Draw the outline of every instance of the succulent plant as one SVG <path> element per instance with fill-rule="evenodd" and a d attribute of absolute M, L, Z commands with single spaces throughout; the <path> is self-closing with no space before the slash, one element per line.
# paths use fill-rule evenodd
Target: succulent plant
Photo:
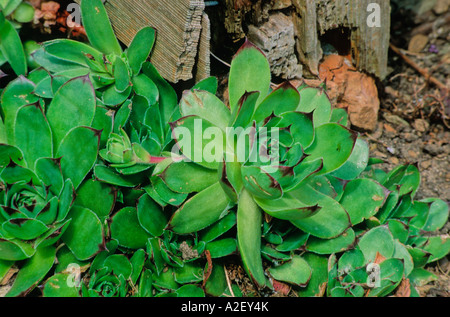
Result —
<path fill-rule="evenodd" d="M 98 103 L 113 120 L 113 126 L 109 126 L 109 120 L 98 120 L 99 128 L 103 128 L 100 156 L 104 160 L 95 166 L 95 175 L 101 181 L 115 185 L 129 187 L 141 185 L 143 179 L 141 174 L 163 160 L 162 153 L 170 140 L 170 128 L 168 124 L 176 114 L 178 99 L 175 91 L 159 74 L 155 67 L 147 61 L 155 41 L 155 30 L 146 26 L 137 33 L 128 48 L 124 51 L 115 36 L 102 1 L 81 1 L 81 10 L 83 22 L 89 40 L 89 44 L 67 39 L 57 39 L 43 43 L 41 48 L 33 53 L 33 58 L 42 67 L 30 74 L 38 86 L 42 96 L 51 96 L 62 83 L 72 78 L 80 76 L 89 76 L 94 86 Z"/>
<path fill-rule="evenodd" d="M 338 202 L 327 195 L 327 190 L 331 192 L 332 173 L 348 174 L 362 172 L 365 166 L 351 168 L 354 161 L 364 161 L 364 142 L 357 142 L 357 134 L 337 123 L 330 122 L 332 113 L 330 102 L 323 90 L 303 87 L 299 91 L 289 83 L 283 84 L 270 92 L 270 67 L 265 57 L 251 42 L 246 42 L 233 59 L 229 81 L 230 109 L 211 92 L 199 90 L 186 91 L 180 103 L 181 118 L 172 124 L 173 133 L 181 152 L 190 162 L 172 162 L 159 176 L 172 191 L 183 193 L 198 192 L 175 212 L 169 223 L 170 229 L 179 234 L 185 234 L 201 230 L 223 217 L 233 206 L 237 204 L 237 238 L 239 250 L 246 269 L 254 282 L 261 287 L 266 284 L 261 257 L 261 230 L 263 211 L 269 216 L 288 221 L 306 232 L 324 239 L 334 238 L 343 234 L 350 226 L 348 215 Z M 200 170 L 203 177 L 196 181 L 191 181 L 197 188 L 190 188 L 187 178 L 193 179 L 189 169 Z M 204 135 L 215 128 L 214 140 L 208 143 Z M 183 133 L 194 136 L 199 132 L 204 139 L 187 140 Z M 183 175 L 180 163 L 188 166 Z M 182 172 L 171 172 L 178 168 Z"/>
<path fill-rule="evenodd" d="M 27 45 L 27 50 L 25 50 L 17 30 L 21 28 L 22 23 L 27 23 L 32 21 L 34 17 L 34 7 L 27 2 L 14 0 L 4 0 L 0 2 L 0 68 L 4 63 L 9 63 L 14 72 L 18 75 L 26 75 L 28 71 L 29 50 L 31 47 L 31 41 Z"/>
<path fill-rule="evenodd" d="M 89 40 L 89 44 L 67 39 L 58 39 L 45 42 L 40 49 L 33 54 L 34 59 L 54 77 L 63 77 L 67 80 L 78 76 L 89 75 L 100 98 L 104 105 L 111 107 L 118 107 L 134 95 L 142 96 L 151 106 L 158 101 L 158 90 L 153 78 L 142 69 L 150 67 L 144 65 L 152 49 L 155 39 L 155 30 L 149 27 L 145 27 L 138 32 L 129 47 L 124 52 L 114 33 L 103 4 L 101 0 L 92 1 L 81 1 L 81 12 L 83 23 Z"/>
<path fill-rule="evenodd" d="M 414 203 L 411 199 L 418 187 L 418 171 L 412 166 L 399 167 L 383 178 L 381 171 L 372 167 L 377 161 L 369 158 L 368 145 L 357 133 L 348 129 L 346 115 L 340 109 L 333 109 L 324 90 L 303 85 L 297 89 L 287 82 L 271 90 L 269 65 L 264 55 L 251 42 L 246 42 L 233 58 L 229 80 L 229 107 L 216 97 L 214 90 L 193 89 L 185 92 L 179 106 L 181 118 L 170 124 L 176 144 L 173 159 L 159 163 L 154 170 L 152 178 L 155 185 L 160 179 L 171 191 L 188 197 L 179 207 L 171 216 L 166 229 L 180 235 L 192 234 L 209 228 L 229 216 L 235 218 L 235 239 L 231 237 L 216 243 L 226 255 L 226 249 L 236 252 L 236 245 L 248 275 L 258 287 L 270 286 L 273 280 L 287 282 L 300 289 L 299 294 L 317 295 L 322 289 L 321 284 L 329 280 L 325 255 L 338 255 L 347 250 L 352 254 L 362 246 L 366 256 L 361 264 L 364 268 L 374 261 L 373 255 L 378 245 L 364 246 L 364 242 L 373 240 L 364 236 L 374 230 L 380 232 L 400 230 L 404 226 L 412 237 L 408 247 L 392 238 L 391 250 L 397 248 L 397 253 L 388 255 L 407 268 L 405 278 L 413 271 L 407 249 L 416 254 L 429 253 L 434 246 L 426 247 L 433 239 L 416 237 L 424 230 L 424 219 L 431 215 L 430 232 L 439 229 L 448 217 L 448 206 L 437 198 Z M 409 204 L 421 208 L 408 211 L 401 220 L 387 218 L 386 209 L 394 208 L 398 197 L 404 197 Z M 374 289 L 372 294 L 389 294 L 401 280 L 384 290 Z M 337 289 L 328 295 L 340 294 L 342 285 L 336 284 Z M 444 257 L 450 250 L 446 248 L 436 252 Z M 263 259 L 273 264 L 265 271 Z M 416 218 L 422 227 L 417 227 L 409 217 Z M 429 251 L 414 250 L 420 245 Z M 331 291 L 333 284 L 329 282 L 328 287 Z M 378 218 L 382 211 L 385 218 Z M 313 276 L 320 271 L 321 277 Z"/>
<path fill-rule="evenodd" d="M 180 103 L 175 92 L 147 59 L 155 40 L 155 31 L 147 27 L 138 32 L 130 47 L 123 51 L 112 30 L 101 0 L 82 0 L 81 7 L 89 44 L 63 39 L 46 42 L 33 54 L 40 67 L 12 81 L 2 92 L 0 104 L 0 280 L 14 265 L 20 269 L 8 296 L 26 295 L 39 285 L 45 297 L 141 297 L 246 296 L 227 276 L 226 266 L 237 254 L 257 292 L 286 285 L 300 296 L 389 296 L 400 288 L 409 290 L 410 296 L 418 296 L 415 287 L 436 278 L 423 267 L 450 253 L 450 240 L 437 232 L 448 220 L 448 204 L 437 198 L 415 200 L 420 183 L 420 173 L 415 165 L 401 165 L 389 172 L 376 167 L 382 160 L 369 158 L 369 147 L 362 136 L 349 129 L 346 111 L 332 107 L 323 87 L 313 88 L 304 84 L 297 88 L 287 82 L 277 86 L 272 85 L 268 60 L 256 46 L 247 41 L 233 58 L 228 83 L 228 103 L 217 98 L 218 82 L 214 77 L 204 79 L 183 93 Z M 0 15 L 0 27 L 5 27 L 6 20 Z"/>
<path fill-rule="evenodd" d="M 378 180 L 389 192 L 387 200 L 374 216 L 366 221 L 367 229 L 359 232 L 357 242 L 354 247 L 342 254 L 339 258 L 331 257 L 329 264 L 331 268 L 329 280 L 334 281 L 328 285 L 327 292 L 330 296 L 386 296 L 393 292 L 401 283 L 406 283 L 407 288 L 412 296 L 419 296 L 415 288 L 437 277 L 422 268 L 426 265 L 445 257 L 450 251 L 450 241 L 448 236 L 436 234 L 444 226 L 448 218 L 448 205 L 440 199 L 424 199 L 416 201 L 414 197 L 420 183 L 420 175 L 416 166 L 410 165 L 402 165 L 387 173 L 372 166 L 365 172 L 366 176 Z"/>
<path fill-rule="evenodd" d="M 1 96 L 1 111 L 3 116 L 0 126 L 0 149 L 1 153 L 0 172 L 0 220 L 2 224 L 0 231 L 1 261 L 10 261 L 10 266 L 16 261 L 26 260 L 9 295 L 13 295 L 31 291 L 37 281 L 45 276 L 52 266 L 55 254 L 55 244 L 64 241 L 71 251 L 81 260 L 85 260 L 95 255 L 104 245 L 104 221 L 113 208 L 115 197 L 113 190 L 104 184 L 89 179 L 88 175 L 97 161 L 101 131 L 91 127 L 95 120 L 97 109 L 94 90 L 88 77 L 75 78 L 62 85 L 51 99 L 43 99 L 36 95 L 36 84 L 21 75 L 6 87 Z M 35 278 L 30 278 L 22 283 L 21 277 L 30 274 L 30 270 L 37 274 Z M 104 196 L 104 202 L 98 203 L 89 199 L 98 195 Z M 87 233 L 90 241 L 82 241 Z"/>
<path fill-rule="evenodd" d="M 16 28 L 20 28 L 20 23 L 28 23 L 32 21 L 34 17 L 35 9 L 31 4 L 26 1 L 18 0 L 4 0 L 0 2 L 0 7 L 2 10 L 3 15 L 13 22 Z"/>

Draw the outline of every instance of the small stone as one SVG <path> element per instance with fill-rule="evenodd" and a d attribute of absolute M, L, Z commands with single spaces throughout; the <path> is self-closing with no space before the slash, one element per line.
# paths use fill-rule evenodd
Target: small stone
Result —
<path fill-rule="evenodd" d="M 392 157 L 389 159 L 390 163 L 392 163 L 394 165 L 398 165 L 399 163 L 399 159 L 396 157 Z"/>
<path fill-rule="evenodd" d="M 396 98 L 399 98 L 400 96 L 400 94 L 398 90 L 396 90 L 390 86 L 387 86 L 385 89 L 385 93 L 386 93 Z"/>
<path fill-rule="evenodd" d="M 443 147 L 437 144 L 431 143 L 432 144 L 427 144 L 424 148 L 425 151 L 434 156 L 436 156 L 442 153 L 443 153 Z"/>
<path fill-rule="evenodd" d="M 390 125 L 386 123 L 385 125 L 384 123 L 384 128 L 386 132 L 396 135 L 394 134 L 397 134 L 397 130 L 395 129 Z"/>
<path fill-rule="evenodd" d="M 429 124 L 426 120 L 420 119 L 416 119 L 413 124 L 413 126 L 417 131 L 422 132 L 426 132 L 429 128 L 430 125 Z"/>
<path fill-rule="evenodd" d="M 379 151 L 375 151 L 374 153 L 375 157 L 382 158 L 387 158 L 387 155 Z"/>
<path fill-rule="evenodd" d="M 432 164 L 432 161 L 430 160 L 426 160 L 428 161 L 424 161 L 420 163 L 420 167 L 424 170 L 428 169 Z"/>
<path fill-rule="evenodd" d="M 414 159 L 416 159 L 418 157 L 418 153 L 412 150 L 408 150 L 408 156 Z"/>
<path fill-rule="evenodd" d="M 409 43 L 408 50 L 409 51 L 415 53 L 419 53 L 425 48 L 428 43 L 428 37 L 422 34 L 418 34 L 414 36 L 413 36 Z"/>
<path fill-rule="evenodd" d="M 387 121 L 392 124 L 404 127 L 409 127 L 409 123 L 403 119 L 396 115 L 385 114 L 384 117 L 386 120 Z"/>
<path fill-rule="evenodd" d="M 449 10 L 450 2 L 449 0 L 437 0 L 436 3 L 433 8 L 434 14 L 435 12 L 438 16 L 439 15 L 446 13 Z"/>

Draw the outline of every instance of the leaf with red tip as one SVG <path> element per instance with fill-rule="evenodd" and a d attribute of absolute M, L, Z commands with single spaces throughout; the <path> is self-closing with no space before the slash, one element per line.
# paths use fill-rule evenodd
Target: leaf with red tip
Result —
<path fill-rule="evenodd" d="M 246 92 L 255 91 L 259 91 L 260 95 L 257 104 L 261 103 L 269 91 L 270 87 L 271 77 L 270 65 L 262 51 L 253 44 L 247 40 L 235 55 L 231 64 L 229 79 L 229 92 L 230 108 L 232 112 L 237 107 L 239 100 Z"/>

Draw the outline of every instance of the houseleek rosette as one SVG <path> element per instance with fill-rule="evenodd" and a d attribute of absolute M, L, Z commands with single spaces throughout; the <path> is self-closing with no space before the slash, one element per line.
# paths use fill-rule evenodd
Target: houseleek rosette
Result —
<path fill-rule="evenodd" d="M 56 77 L 68 79 L 78 76 L 89 76 L 99 94 L 103 104 L 110 107 L 118 107 L 136 94 L 148 99 L 151 104 L 156 103 L 158 90 L 153 77 L 143 73 L 143 68 L 149 68 L 154 69 L 150 64 L 144 65 L 153 47 L 155 40 L 155 30 L 149 27 L 142 28 L 136 35 L 127 50 L 123 51 L 114 33 L 105 8 L 101 0 L 86 0 L 81 2 L 80 9 L 89 44 L 67 39 L 57 39 L 43 43 L 41 48 L 33 53 L 34 60 L 48 72 L 45 78 Z"/>
<path fill-rule="evenodd" d="M 269 66 L 264 55 L 248 41 L 233 58 L 229 80 L 229 107 L 216 97 L 213 90 L 195 89 L 185 92 L 179 106 L 181 118 L 171 124 L 173 136 L 176 142 L 173 153 L 184 156 L 184 161 L 175 160 L 158 164 L 152 177 L 161 179 L 172 192 L 191 195 L 170 218 L 167 229 L 181 235 L 195 233 L 213 232 L 235 218 L 238 250 L 248 275 L 259 288 L 272 280 L 286 282 L 298 287 L 301 295 L 316 295 L 324 292 L 323 285 L 328 282 L 326 291 L 329 296 L 384 296 L 390 293 L 408 276 L 415 279 L 424 265 L 442 258 L 450 249 L 448 236 L 424 237 L 420 233 L 435 231 L 442 227 L 448 218 L 448 205 L 440 199 L 413 200 L 420 182 L 419 172 L 414 165 L 399 166 L 389 173 L 373 167 L 379 160 L 369 158 L 369 148 L 364 140 L 346 127 L 348 117 L 339 109 L 332 109 L 329 99 L 322 88 L 313 88 L 303 85 L 297 89 L 287 82 L 271 90 Z M 226 237 L 210 244 L 222 247 L 218 255 L 233 252 L 233 240 Z M 267 270 L 263 270 L 262 257 L 273 264 Z M 323 255 L 330 255 L 328 263 Z"/>
<path fill-rule="evenodd" d="M 169 223 L 169 228 L 180 235 L 201 230 L 222 218 L 232 207 L 237 205 L 237 238 L 239 250 L 246 269 L 254 282 L 261 287 L 266 283 L 261 258 L 261 228 L 263 212 L 275 218 L 291 222 L 297 227 L 319 238 L 326 239 L 340 237 L 351 225 L 348 213 L 326 190 L 332 191 L 328 178 L 333 173 L 341 173 L 348 177 L 357 177 L 364 169 L 368 163 L 357 166 L 354 162 L 364 157 L 365 151 L 354 151 L 357 143 L 363 150 L 367 144 L 357 140 L 357 134 L 340 124 L 333 122 L 331 105 L 324 91 L 303 86 L 298 90 L 288 82 L 271 91 L 269 65 L 264 55 L 252 44 L 247 41 L 234 58 L 230 72 L 229 85 L 230 107 L 228 107 L 211 92 L 193 89 L 184 93 L 179 108 L 182 118 L 170 124 L 176 144 L 173 152 L 184 155 L 185 162 L 173 162 L 154 175 L 159 177 L 172 191 L 180 193 L 196 193 L 175 212 Z M 188 181 L 191 170 L 197 170 L 197 175 L 203 175 L 200 179 Z"/>
<path fill-rule="evenodd" d="M 38 178 L 29 170 L 14 164 L 10 164 L 2 170 L 0 178 L 5 188 L 1 193 L 0 204 L 1 222 L 0 243 L 2 247 L 1 259 L 11 261 L 23 260 L 33 256 L 37 248 L 52 245 L 62 236 L 70 221 L 66 218 L 74 198 L 74 191 L 71 182 L 67 181 L 59 194 L 52 191 Z M 51 162 L 42 160 L 40 165 L 47 163 L 54 164 Z M 14 179 L 17 174 L 21 174 L 19 179 Z"/>
<path fill-rule="evenodd" d="M 36 284 L 53 266 L 56 249 L 54 245 L 62 239 L 76 257 L 83 261 L 95 255 L 104 245 L 104 230 L 99 218 L 110 212 L 112 208 L 107 188 L 99 183 L 92 182 L 86 179 L 97 160 L 101 131 L 92 127 L 97 111 L 95 93 L 91 82 L 87 76 L 74 78 L 63 84 L 55 93 L 53 98 L 42 99 L 36 94 L 37 84 L 21 76 L 9 84 L 2 93 L 1 98 L 2 117 L 0 127 L 0 190 L 0 260 L 12 262 L 26 260 L 8 296 L 29 292 Z M 93 204 L 87 196 L 106 192 L 106 203 Z M 84 234 L 90 235 L 90 241 L 84 241 Z"/>
<path fill-rule="evenodd" d="M 108 140 L 106 148 L 100 151 L 100 156 L 107 162 L 111 163 L 111 167 L 118 168 L 124 168 L 131 167 L 137 164 L 146 164 L 150 165 L 159 163 L 167 158 L 163 157 L 154 157 L 143 148 L 140 144 L 134 143 L 132 144 L 128 136 L 122 128 L 120 134 L 112 133 L 111 134 Z"/>

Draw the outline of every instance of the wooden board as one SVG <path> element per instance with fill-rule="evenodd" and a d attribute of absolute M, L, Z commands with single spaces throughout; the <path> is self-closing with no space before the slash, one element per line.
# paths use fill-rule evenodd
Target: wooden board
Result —
<path fill-rule="evenodd" d="M 319 65 L 324 55 L 322 47 L 327 35 L 340 42 L 348 42 L 349 52 L 357 69 L 383 79 L 387 73 L 387 62 L 389 46 L 390 28 L 390 5 L 389 0 L 223 0 L 225 7 L 223 22 L 225 29 L 233 40 L 238 40 L 247 36 L 263 44 L 261 48 L 267 52 L 266 47 L 271 46 L 273 51 L 278 51 L 289 43 L 288 36 L 296 41 L 295 52 L 303 69 L 299 75 L 299 69 L 292 66 L 292 53 L 288 44 L 285 57 L 277 57 L 273 62 L 272 69 L 283 69 L 281 77 L 288 78 L 303 76 L 314 78 L 317 74 Z M 377 4 L 380 15 L 380 25 L 375 27 L 367 23 L 372 12 L 369 7 Z M 291 24 L 284 21 L 291 18 L 295 31 L 295 36 L 289 35 L 288 28 L 282 26 Z M 339 36 L 340 31 L 346 32 Z M 269 57 L 274 54 L 268 52 Z"/>
<path fill-rule="evenodd" d="M 302 62 L 307 65 L 313 74 L 318 73 L 318 64 L 323 55 L 319 39 L 323 35 L 328 31 L 346 28 L 349 32 L 352 59 L 358 70 L 373 74 L 382 79 L 386 76 L 390 31 L 390 7 L 389 0 L 373 0 L 369 1 L 353 0 L 292 0 L 297 12 L 295 17 L 298 33 L 298 51 Z M 372 26 L 367 23 L 370 14 L 369 5 L 377 4 L 380 9 L 380 26 Z"/>
<path fill-rule="evenodd" d="M 196 72 L 195 68 L 200 44 L 203 16 L 205 5 L 204 0 L 109 0 L 104 4 L 118 39 L 126 45 L 130 44 L 135 34 L 144 26 L 151 26 L 157 30 L 157 39 L 150 59 L 162 76 L 172 83 L 193 78 Z M 205 43 L 202 48 L 207 49 L 209 43 Z M 208 72 L 206 67 L 202 72 Z M 204 40 L 209 39 L 206 34 Z"/>

